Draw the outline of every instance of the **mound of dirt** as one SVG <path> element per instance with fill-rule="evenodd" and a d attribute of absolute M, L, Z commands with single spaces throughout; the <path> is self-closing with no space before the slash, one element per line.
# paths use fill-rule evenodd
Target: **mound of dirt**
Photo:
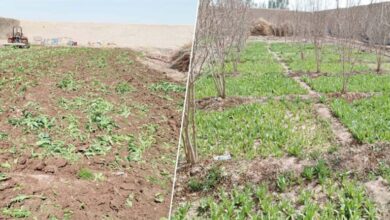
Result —
<path fill-rule="evenodd" d="M 252 36 L 270 36 L 274 35 L 274 32 L 273 25 L 269 22 L 262 18 L 260 18 L 253 22 L 250 32 Z"/>
<path fill-rule="evenodd" d="M 191 52 L 191 48 L 192 44 L 190 42 L 182 47 L 173 54 L 171 58 L 171 64 L 170 68 L 177 70 L 181 72 L 188 72 L 189 68 Z"/>
<path fill-rule="evenodd" d="M 7 35 L 8 34 L 9 34 L 13 26 L 19 26 L 20 22 L 19 21 L 14 19 L 4 18 L 0 17 L 0 39 L 6 39 Z"/>

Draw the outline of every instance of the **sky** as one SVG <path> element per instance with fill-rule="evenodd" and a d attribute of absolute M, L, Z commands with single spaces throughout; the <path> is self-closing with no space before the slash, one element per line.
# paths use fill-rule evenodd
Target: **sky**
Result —
<path fill-rule="evenodd" d="M 151 24 L 170 24 L 174 25 L 183 24 L 187 24 L 194 25 L 196 18 L 197 0 L 0 0 L 0 17 L 14 18 L 23 20 L 44 21 L 57 21 L 111 23 Z"/>
<path fill-rule="evenodd" d="M 335 9 L 337 6 L 336 0 L 289 0 L 290 4 L 290 6 L 289 4 L 291 10 L 295 10 L 297 4 L 300 4 L 300 7 L 302 7 L 303 2 L 314 2 L 319 1 L 317 2 L 322 2 L 322 8 L 325 9 Z M 344 7 L 348 5 L 353 5 L 357 3 L 358 2 L 360 2 L 360 5 L 366 5 L 370 3 L 372 2 L 370 1 L 377 2 L 386 2 L 390 1 L 390 0 L 339 0 L 340 7 Z M 254 0 L 254 2 L 259 3 L 266 3 L 269 1 L 267 0 Z"/>

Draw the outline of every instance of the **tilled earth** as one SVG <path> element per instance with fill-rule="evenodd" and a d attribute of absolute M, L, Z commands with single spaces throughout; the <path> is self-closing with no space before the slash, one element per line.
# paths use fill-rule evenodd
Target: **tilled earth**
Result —
<path fill-rule="evenodd" d="M 162 73 L 151 69 L 135 60 L 141 55 L 129 50 L 118 49 L 58 48 L 34 47 L 30 50 L 0 49 L 0 219 L 26 218 L 33 219 L 159 219 L 168 215 L 171 181 L 175 159 L 174 154 L 178 139 L 179 123 L 184 90 L 181 82 L 175 82 Z"/>

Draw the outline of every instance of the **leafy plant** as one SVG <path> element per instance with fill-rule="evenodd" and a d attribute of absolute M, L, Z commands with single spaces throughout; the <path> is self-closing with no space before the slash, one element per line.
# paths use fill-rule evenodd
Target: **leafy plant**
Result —
<path fill-rule="evenodd" d="M 172 83 L 164 81 L 161 82 L 157 83 L 156 83 L 149 86 L 149 88 L 150 90 L 155 92 L 158 91 L 162 91 L 166 93 L 173 92 L 181 93 L 185 92 L 185 87 L 181 85 L 179 85 Z"/>
<path fill-rule="evenodd" d="M 57 82 L 57 87 L 67 91 L 76 91 L 78 88 L 79 87 L 78 84 L 71 73 L 67 73 L 64 78 L 58 83 Z"/>
<path fill-rule="evenodd" d="M 122 95 L 128 93 L 133 92 L 134 90 L 134 88 L 126 82 L 121 82 L 117 84 L 115 90 L 117 93 Z"/>
<path fill-rule="evenodd" d="M 3 132 L 0 132 L 0 140 L 5 140 L 8 136 L 8 134 Z"/>
<path fill-rule="evenodd" d="M 21 208 L 3 208 L 2 210 L 2 214 L 9 217 L 16 218 L 28 218 L 31 214 L 32 213 L 28 210 Z"/>
<path fill-rule="evenodd" d="M 302 173 L 302 176 L 308 180 L 311 181 L 313 180 L 316 174 L 315 168 L 313 167 L 304 167 L 304 169 Z"/>
<path fill-rule="evenodd" d="M 86 180 L 94 180 L 95 178 L 95 177 L 94 173 L 90 170 L 86 168 L 82 168 L 82 170 L 81 168 L 77 174 L 77 176 L 79 179 Z"/>
<path fill-rule="evenodd" d="M 1 182 L 8 179 L 7 175 L 3 173 L 0 173 L 0 182 Z"/>
<path fill-rule="evenodd" d="M 35 115 L 32 113 L 27 111 L 23 111 L 23 114 L 21 118 L 10 118 L 8 121 L 11 125 L 16 126 L 21 126 L 25 128 L 26 130 L 30 131 L 34 131 L 40 129 L 49 129 L 53 127 L 55 123 L 55 118 L 51 118 L 51 120 L 48 116 L 42 115 Z"/>
<path fill-rule="evenodd" d="M 107 114 L 113 110 L 113 105 L 109 102 L 103 99 L 99 98 L 94 100 L 89 103 L 88 113 L 89 117 L 89 121 L 86 126 L 89 131 L 92 132 L 96 130 L 96 129 L 111 131 L 114 127 L 115 129 L 116 125 L 113 119 L 109 116 Z"/>
<path fill-rule="evenodd" d="M 287 154 L 299 155 L 303 157 L 307 156 L 313 151 L 318 151 L 323 152 L 332 145 L 332 133 L 330 129 L 326 124 L 318 123 L 312 112 L 311 104 L 298 100 L 296 101 L 272 101 L 262 104 L 252 104 L 229 108 L 224 111 L 197 111 L 196 116 L 197 126 L 197 142 L 200 154 L 205 155 L 214 154 L 218 155 L 223 154 L 227 151 L 237 157 L 243 157 L 250 159 L 258 155 L 265 156 L 281 156 Z"/>
<path fill-rule="evenodd" d="M 108 136 L 99 136 L 98 138 L 94 140 L 92 144 L 91 143 L 84 154 L 87 156 L 105 155 L 105 154 L 111 150 L 113 144 L 113 140 Z"/>
<path fill-rule="evenodd" d="M 300 87 L 298 83 L 284 75 L 282 66 L 270 56 L 265 43 L 256 43 L 258 42 L 248 44 L 241 58 L 242 62 L 238 64 L 238 75 L 233 76 L 227 75 L 226 78 L 226 88 L 227 96 L 270 96 L 292 94 L 305 94 L 308 92 Z M 204 72 L 196 82 L 196 95 L 198 99 L 217 95 L 215 91 L 213 78 L 207 69 Z M 232 63 L 227 63 L 227 72 L 232 72 L 233 67 Z"/>
<path fill-rule="evenodd" d="M 289 184 L 289 180 L 287 176 L 283 175 L 279 175 L 281 176 L 278 176 L 276 183 L 276 185 L 281 192 L 287 191 L 286 190 Z"/>
<path fill-rule="evenodd" d="M 199 179 L 200 178 L 191 178 L 188 182 L 188 186 L 190 190 L 194 192 L 203 191 L 209 191 L 213 189 L 219 184 L 222 179 L 222 172 L 219 167 L 214 166 L 210 169 L 205 176 Z"/>
<path fill-rule="evenodd" d="M 333 111 L 338 118 L 340 118 L 341 122 L 346 125 L 356 138 L 360 141 L 366 143 L 373 143 L 383 141 L 390 141 L 390 131 L 389 127 L 390 115 L 390 95 L 379 95 L 381 96 L 376 96 L 366 99 L 359 100 L 349 103 L 342 99 L 336 99 L 332 101 L 331 106 Z"/>

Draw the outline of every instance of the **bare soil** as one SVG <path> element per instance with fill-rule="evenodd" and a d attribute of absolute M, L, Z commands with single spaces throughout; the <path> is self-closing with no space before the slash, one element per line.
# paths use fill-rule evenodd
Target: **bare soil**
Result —
<path fill-rule="evenodd" d="M 384 181 L 381 177 L 377 180 L 371 181 L 366 183 L 365 185 L 368 192 L 370 196 L 380 208 L 381 212 L 380 213 L 381 218 L 384 219 L 389 219 L 390 217 L 390 192 L 388 189 L 389 187 L 385 180 Z"/>
<path fill-rule="evenodd" d="M 328 97 L 335 98 L 341 98 L 349 102 L 354 102 L 352 101 L 368 98 L 375 95 L 375 93 L 371 93 L 353 92 L 349 92 L 347 93 L 333 93 L 327 94 Z"/>
<path fill-rule="evenodd" d="M 22 20 L 20 25 L 24 28 L 24 32 L 29 38 L 32 43 L 39 43 L 33 40 L 41 38 L 46 39 L 68 37 L 82 46 L 88 46 L 99 47 L 103 46 L 116 47 L 125 47 L 139 50 L 143 50 L 152 48 L 169 49 L 174 50 L 179 48 L 192 40 L 193 34 L 193 25 L 155 25 L 133 24 L 84 23 L 68 22 L 26 21 Z"/>
<path fill-rule="evenodd" d="M 164 81 L 175 83 L 175 81 L 162 72 L 150 68 L 136 60 L 137 55 L 133 51 L 122 49 L 109 49 L 108 66 L 101 72 L 97 72 L 86 65 L 89 59 L 99 53 L 101 49 L 94 49 L 89 53 L 76 53 L 59 57 L 40 57 L 40 62 L 34 73 L 26 73 L 27 82 L 34 82 L 32 86 L 28 86 L 22 97 L 14 93 L 21 85 L 16 85 L 15 91 L 2 89 L 0 95 L 1 104 L 5 111 L 0 116 L 0 131 L 7 132 L 10 138 L 6 140 L 0 140 L 0 163 L 7 162 L 11 164 L 11 168 L 0 167 L 0 173 L 6 174 L 7 178 L 0 182 L 0 208 L 18 208 L 22 207 L 32 212 L 31 216 L 40 219 L 46 219 L 54 216 L 61 219 L 68 215 L 73 219 L 159 219 L 168 215 L 171 179 L 174 167 L 175 149 L 177 145 L 180 120 L 180 112 L 177 107 L 183 100 L 183 94 L 170 94 L 171 100 L 164 99 L 163 94 L 152 93 L 147 87 L 153 83 Z M 143 162 L 119 163 L 118 167 L 113 167 L 118 156 L 124 158 L 127 154 L 126 149 L 117 149 L 113 146 L 113 150 L 105 155 L 89 157 L 82 156 L 75 162 L 56 156 L 49 156 L 42 158 L 34 156 L 32 152 L 39 153 L 40 149 L 33 145 L 36 141 L 33 135 L 25 133 L 22 128 L 11 126 L 8 122 L 9 118 L 21 115 L 27 104 L 32 102 L 39 103 L 41 112 L 58 120 L 69 113 L 58 107 L 58 97 L 70 99 L 86 94 L 103 98 L 115 104 L 127 103 L 142 104 L 148 107 L 149 111 L 145 117 L 133 113 L 126 119 L 114 117 L 118 127 L 115 131 L 121 134 L 139 134 L 143 125 L 154 124 L 158 126 L 155 143 L 143 153 Z M 124 99 L 115 94 L 115 89 L 108 93 L 86 86 L 81 87 L 76 91 L 64 91 L 56 87 L 57 82 L 68 72 L 76 72 L 76 79 L 88 85 L 97 79 L 112 90 L 117 82 L 127 82 L 137 90 Z M 81 168 L 87 168 L 94 172 L 102 174 L 106 178 L 102 181 L 81 180 L 77 175 Z M 133 62 L 130 67 L 115 63 L 116 56 L 123 52 L 128 52 Z M 88 149 L 89 143 L 68 140 L 81 153 Z M 82 109 L 71 112 L 80 118 L 81 125 L 87 122 Z M 29 195 L 33 196 L 23 201 L 12 203 L 12 199 L 19 195 Z M 19 73 L 7 71 L 3 75 L 6 79 L 14 76 Z M 155 200 L 160 193 L 164 200 Z M 37 74 L 41 72 L 49 71 L 49 75 Z M 23 147 L 22 143 L 31 143 Z M 0 219 L 6 218 L 0 213 Z M 11 150 L 16 146 L 16 153 Z M 44 65 L 50 63 L 50 68 Z M 150 181 L 154 178 L 159 181 Z M 163 185 L 162 180 L 166 181 Z"/>

